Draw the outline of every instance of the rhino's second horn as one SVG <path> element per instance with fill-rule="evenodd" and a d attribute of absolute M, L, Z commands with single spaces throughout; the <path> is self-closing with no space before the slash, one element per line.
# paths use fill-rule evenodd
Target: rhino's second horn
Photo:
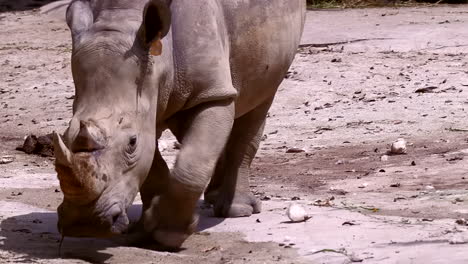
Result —
<path fill-rule="evenodd" d="M 99 128 L 96 127 L 81 120 L 80 125 L 80 129 L 78 134 L 71 147 L 72 153 L 81 152 L 90 152 L 102 149 L 104 148 L 104 140 Z"/>

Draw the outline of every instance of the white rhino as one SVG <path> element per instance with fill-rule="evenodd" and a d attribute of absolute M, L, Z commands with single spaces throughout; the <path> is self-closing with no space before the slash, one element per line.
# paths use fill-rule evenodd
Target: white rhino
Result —
<path fill-rule="evenodd" d="M 294 58 L 302 33 L 305 17 L 305 0 L 73 0 L 67 10 L 66 19 L 73 35 L 72 70 L 76 94 L 73 106 L 73 117 L 63 137 L 54 134 L 56 169 L 64 195 L 63 203 L 58 208 L 58 228 L 63 236 L 105 236 L 126 232 L 129 222 L 126 212 L 139 191 L 143 199 L 142 229 L 161 245 L 170 248 L 178 248 L 195 229 L 197 224 L 196 203 L 204 191 L 207 202 L 213 203 L 215 215 L 221 217 L 238 217 L 260 212 L 260 203 L 249 190 L 249 168 L 258 148 L 268 111 L 277 90 Z M 182 145 L 174 167 L 170 172 L 157 147 L 157 140 L 165 129 L 170 129 Z"/>

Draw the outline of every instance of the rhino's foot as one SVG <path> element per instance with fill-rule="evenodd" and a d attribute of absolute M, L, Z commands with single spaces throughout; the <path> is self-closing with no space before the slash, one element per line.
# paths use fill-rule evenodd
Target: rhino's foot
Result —
<path fill-rule="evenodd" d="M 195 232 L 198 224 L 198 216 L 190 214 L 188 217 L 187 213 L 191 210 L 184 210 L 184 208 L 179 206 L 175 206 L 165 199 L 156 196 L 153 200 L 150 208 L 145 212 L 144 223 L 144 228 L 146 232 L 150 233 L 155 242 L 159 244 L 163 249 L 171 251 L 180 248 L 183 242 L 194 232 Z"/>
<path fill-rule="evenodd" d="M 256 198 L 251 192 L 243 193 L 237 192 L 232 200 L 227 198 L 222 195 L 218 195 L 217 199 L 213 197 L 214 193 L 207 195 L 211 197 L 209 197 L 208 202 L 213 201 L 212 203 L 214 206 L 214 215 L 217 217 L 231 218 L 238 217 L 245 217 L 250 216 L 254 214 L 260 213 L 261 209 L 261 201 Z"/>

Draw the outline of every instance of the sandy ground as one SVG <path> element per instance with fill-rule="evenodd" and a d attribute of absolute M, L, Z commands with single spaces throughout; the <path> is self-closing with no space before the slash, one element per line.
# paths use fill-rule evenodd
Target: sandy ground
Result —
<path fill-rule="evenodd" d="M 58 253 L 59 236 L 56 229 L 56 208 L 62 197 L 53 169 L 53 159 L 23 154 L 15 149 L 29 133 L 40 135 L 65 129 L 70 116 L 74 90 L 70 72 L 70 36 L 59 9 L 44 13 L 23 5 L 20 12 L 0 12 L 0 156 L 14 156 L 14 162 L 0 165 L 0 263 L 312 263 L 468 263 L 468 227 L 456 223 L 457 219 L 468 218 L 468 167 L 464 159 L 468 154 L 468 125 L 465 121 L 468 104 L 468 61 L 467 6 L 441 6 L 430 8 L 331 10 L 309 11 L 302 44 L 315 44 L 302 48 L 279 91 L 270 113 L 263 143 L 253 166 L 252 186 L 265 205 L 263 213 L 246 218 L 220 219 L 211 217 L 211 210 L 200 203 L 200 211 L 203 216 L 198 233 L 192 236 L 179 253 L 168 253 L 130 246 L 125 236 L 109 240 L 85 239 L 65 239 L 60 257 Z M 313 218 L 304 223 L 289 224 L 284 209 L 291 203 L 301 203 Z M 408 143 L 408 154 L 383 157 L 397 138 L 405 138 Z M 172 163 L 177 152 L 173 148 L 174 139 L 167 133 L 161 141 L 165 158 Z M 138 217 L 140 206 L 138 198 L 131 210 L 134 220 Z M 419 88 L 434 87 L 429 93 L 415 93 Z M 286 153 L 291 148 L 303 149 L 302 153 Z"/>

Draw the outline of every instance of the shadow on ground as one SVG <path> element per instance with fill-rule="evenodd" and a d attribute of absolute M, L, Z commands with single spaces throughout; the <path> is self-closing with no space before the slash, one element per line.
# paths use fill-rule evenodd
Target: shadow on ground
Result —
<path fill-rule="evenodd" d="M 106 239 L 86 238 L 72 238 L 68 237 L 64 239 L 60 253 L 59 248 L 61 237 L 56 227 L 57 221 L 57 216 L 56 212 L 37 212 L 9 217 L 1 221 L 0 226 L 0 237 L 2 245 L 2 250 L 9 252 L 13 255 L 7 259 L 12 261 L 29 263 L 37 259 L 48 260 L 61 258 L 66 259 L 77 259 L 93 263 L 103 263 L 113 257 L 113 254 L 109 254 L 106 249 L 122 247 L 136 247 L 134 243 L 135 236 L 129 235 L 124 235 Z M 200 217 L 199 232 L 219 224 L 225 219 L 210 217 L 211 210 L 201 210 Z M 136 223 L 141 213 L 141 205 L 132 205 L 128 213 L 131 221 Z M 140 243 L 138 247 L 149 249 L 154 249 L 158 246 L 144 244 L 140 246 Z"/>
<path fill-rule="evenodd" d="M 23 11 L 30 10 L 42 7 L 43 6 L 53 2 L 56 2 L 58 0 L 5 0 L 0 0 L 0 12 L 4 12 Z"/>

